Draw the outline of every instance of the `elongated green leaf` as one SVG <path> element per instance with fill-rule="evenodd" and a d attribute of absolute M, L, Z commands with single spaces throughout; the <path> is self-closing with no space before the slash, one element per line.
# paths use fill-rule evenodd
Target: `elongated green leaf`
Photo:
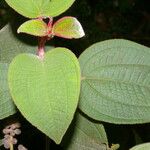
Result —
<path fill-rule="evenodd" d="M 108 146 L 108 143 L 106 135 L 105 130 L 102 124 L 96 123 L 93 122 L 84 117 L 78 113 L 77 114 L 73 123 L 74 123 L 74 130 L 70 132 L 71 136 L 68 134 L 65 138 L 64 140 L 68 141 L 65 143 L 63 143 L 65 150 L 100 150 L 107 150 Z"/>
<path fill-rule="evenodd" d="M 20 26 L 17 31 L 19 33 L 21 32 L 26 33 L 31 35 L 40 36 L 40 37 L 45 36 L 48 34 L 47 31 L 47 25 L 44 21 L 39 19 L 34 19 L 36 20 L 31 20 L 27 21 Z"/>
<path fill-rule="evenodd" d="M 4 63 L 0 63 L 0 120 L 5 118 L 15 113 L 16 112 L 15 107 L 12 100 L 11 101 L 11 97 L 8 91 L 9 91 L 7 82 L 7 78 L 8 64 Z"/>
<path fill-rule="evenodd" d="M 150 143 L 145 143 L 143 144 L 142 144 L 135 146 L 129 150 L 150 150 Z"/>
<path fill-rule="evenodd" d="M 29 121 L 48 136 L 54 140 L 57 144 L 60 143 L 62 138 L 71 122 L 78 103 L 78 100 L 80 88 L 80 71 L 79 64 L 77 59 L 72 52 L 64 48 L 57 48 L 46 53 L 44 59 L 42 59 L 35 55 L 29 54 L 20 54 L 14 59 L 10 65 L 8 75 L 10 91 L 14 101 L 18 108 L 24 116 Z"/>
<path fill-rule="evenodd" d="M 81 55 L 79 59 L 82 73 L 82 84 L 80 100 L 79 106 L 81 110 L 91 117 L 95 119 L 104 121 L 112 123 L 126 124 L 143 123 L 150 122 L 150 49 L 146 47 L 127 40 L 115 39 L 117 40 L 110 40 L 102 42 L 95 44 L 86 50 Z"/>
<path fill-rule="evenodd" d="M 73 17 L 63 17 L 54 24 L 52 30 L 52 34 L 56 36 L 65 38 L 70 39 L 75 38 L 75 39 L 83 37 L 85 34 L 81 25 L 77 19 Z"/>
<path fill-rule="evenodd" d="M 46 17 L 54 17 L 59 15 L 65 11 L 72 5 L 75 0 L 6 0 L 7 3 L 14 9 L 19 13 L 24 16 L 27 17 L 31 18 Z"/>

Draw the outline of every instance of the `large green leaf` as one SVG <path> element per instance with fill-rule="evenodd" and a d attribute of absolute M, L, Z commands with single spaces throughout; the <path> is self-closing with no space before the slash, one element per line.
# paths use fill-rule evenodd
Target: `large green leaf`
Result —
<path fill-rule="evenodd" d="M 75 39 L 83 37 L 85 34 L 82 27 L 80 23 L 76 18 L 72 17 L 64 17 L 60 19 L 55 23 L 54 24 L 52 30 L 52 34 L 55 36 L 61 37 L 69 39 L 75 38 Z"/>
<path fill-rule="evenodd" d="M 19 13 L 24 16 L 31 18 L 46 17 L 54 17 L 59 15 L 65 11 L 72 5 L 75 0 L 6 0 L 7 3 L 14 9 Z"/>
<path fill-rule="evenodd" d="M 79 106 L 81 110 L 89 116 L 95 119 L 112 123 L 125 124 L 143 123 L 150 122 L 150 50 L 149 48 L 133 42 L 125 40 L 119 39 L 114 40 L 110 40 L 102 42 L 95 44 L 86 50 L 81 55 L 79 59 L 81 68 L 82 76 L 82 83 L 80 101 Z"/>
<path fill-rule="evenodd" d="M 11 101 L 11 97 L 8 91 L 9 91 L 8 87 L 7 78 L 8 64 L 4 63 L 0 63 L 0 120 L 5 118 L 15 113 L 16 112 L 15 107 L 12 100 Z"/>
<path fill-rule="evenodd" d="M 130 149 L 131 150 L 150 150 L 150 143 L 146 143 L 138 145 L 137 145 Z"/>
<path fill-rule="evenodd" d="M 48 35 L 48 29 L 47 25 L 43 20 L 39 19 L 33 19 L 35 20 L 30 20 L 25 22 L 18 28 L 17 32 L 20 33 L 26 33 L 31 35 L 40 36 L 40 37 Z"/>
<path fill-rule="evenodd" d="M 100 150 L 107 150 L 108 146 L 108 143 L 106 135 L 105 130 L 102 124 L 93 122 L 94 121 L 89 120 L 80 114 L 78 112 L 73 123 L 74 126 L 72 126 L 73 131 L 69 132 L 66 136 L 64 140 L 68 142 L 63 143 L 65 150 Z"/>
<path fill-rule="evenodd" d="M 14 59 L 10 65 L 9 69 L 8 76 L 10 91 L 14 101 L 18 108 L 27 119 L 29 121 L 35 126 L 42 131 L 56 142 L 57 144 L 61 142 L 61 140 L 73 118 L 73 116 L 77 106 L 80 89 L 80 72 L 79 63 L 77 59 L 74 54 L 67 49 L 63 48 L 57 48 L 46 53 L 44 59 L 39 58 L 38 56 L 30 54 L 20 54 Z"/>

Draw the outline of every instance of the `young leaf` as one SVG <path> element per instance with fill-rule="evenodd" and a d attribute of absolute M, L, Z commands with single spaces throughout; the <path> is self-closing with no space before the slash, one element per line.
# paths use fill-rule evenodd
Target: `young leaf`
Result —
<path fill-rule="evenodd" d="M 16 113 L 16 110 L 10 95 L 9 92 L 7 80 L 7 74 L 8 68 L 8 64 L 4 63 L 0 63 L 0 120 L 5 118 Z"/>
<path fill-rule="evenodd" d="M 66 150 L 102 150 L 107 150 L 108 146 L 107 136 L 106 135 L 105 130 L 102 124 L 93 122 L 82 116 L 81 114 L 77 113 L 74 120 L 72 125 L 74 125 L 75 126 L 71 126 L 70 130 L 74 129 L 72 130 L 74 131 L 68 131 L 68 133 L 63 140 L 64 141 L 66 142 L 62 143 L 62 144 L 65 149 Z M 71 136 L 70 134 L 71 132 Z"/>
<path fill-rule="evenodd" d="M 77 59 L 74 54 L 67 49 L 63 48 L 56 48 L 46 53 L 44 58 L 42 59 L 35 55 L 29 54 L 21 54 L 14 58 L 14 59 L 10 65 L 8 75 L 8 80 L 11 94 L 15 103 L 19 109 L 26 119 L 52 139 L 58 144 L 60 143 L 62 138 L 66 131 L 72 120 L 78 103 L 78 99 L 80 90 L 80 72 L 79 63 Z"/>
<path fill-rule="evenodd" d="M 64 12 L 72 5 L 75 0 L 6 0 L 7 3 L 15 10 L 22 15 L 26 17 L 33 18 L 50 17 L 54 17 L 59 15 Z"/>
<path fill-rule="evenodd" d="M 79 106 L 81 110 L 89 116 L 97 120 L 113 123 L 124 124 L 128 124 L 143 123 L 150 122 L 150 49 L 146 47 L 127 40 L 115 39 L 117 40 L 110 40 L 102 42 L 95 44 L 86 50 L 81 55 L 79 59 L 82 73 L 82 83 L 80 99 Z"/>
<path fill-rule="evenodd" d="M 146 143 L 138 145 L 137 145 L 130 149 L 131 150 L 150 150 L 150 143 Z"/>
<path fill-rule="evenodd" d="M 21 33 L 26 33 L 31 35 L 38 36 L 43 37 L 41 36 L 46 36 L 48 32 L 47 31 L 47 25 L 44 21 L 39 19 L 34 19 L 36 20 L 31 20 L 27 21 L 24 23 L 18 28 L 17 32 L 19 33 L 23 32 Z"/>
<path fill-rule="evenodd" d="M 52 30 L 52 34 L 55 36 L 61 37 L 69 39 L 75 38 L 75 39 L 83 37 L 85 34 L 81 25 L 77 19 L 73 17 L 63 17 L 54 24 Z"/>

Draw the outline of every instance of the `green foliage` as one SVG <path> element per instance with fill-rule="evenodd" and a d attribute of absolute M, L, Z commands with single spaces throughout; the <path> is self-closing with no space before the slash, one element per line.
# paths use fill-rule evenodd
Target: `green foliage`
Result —
<path fill-rule="evenodd" d="M 66 142 L 66 146 L 64 143 L 65 150 L 100 150 L 107 150 L 108 146 L 107 136 L 106 135 L 105 130 L 102 124 L 98 123 L 96 123 L 88 119 L 81 115 L 82 114 L 77 113 L 75 117 L 75 121 L 74 119 L 73 124 L 75 126 L 71 127 L 73 128 L 72 132 L 70 134 L 74 133 L 73 134 L 70 140 L 70 135 L 65 137 Z"/>
<path fill-rule="evenodd" d="M 12 30 L 9 24 L 0 31 L 0 120 L 1 120 L 15 113 L 16 111 L 13 101 L 19 110 L 26 119 L 58 144 L 60 143 L 63 138 L 62 144 L 66 150 L 100 150 L 115 150 L 119 148 L 119 144 L 113 144 L 110 149 L 103 124 L 100 121 L 117 124 L 127 124 L 146 123 L 150 122 L 150 50 L 149 48 L 130 41 L 119 39 L 105 41 L 95 44 L 83 52 L 78 61 L 74 54 L 65 48 L 56 48 L 45 53 L 45 43 L 54 36 L 70 39 L 74 38 L 77 39 L 83 37 L 85 34 L 79 21 L 73 17 L 64 17 L 53 23 L 53 17 L 58 16 L 69 8 L 75 0 L 6 0 L 7 3 L 15 10 L 22 15 L 32 19 L 22 24 L 18 29 L 17 33 L 25 33 L 40 37 L 36 54 L 35 56 L 35 46 L 31 46 L 19 40 Z M 83 1 L 77 4 L 84 3 L 90 7 L 84 7 L 81 11 L 85 11 L 87 16 L 83 13 L 83 20 L 92 20 L 89 28 L 90 30 L 88 35 L 91 39 L 93 32 L 91 28 L 95 28 L 92 17 L 93 16 L 97 23 L 100 30 L 95 30 L 94 41 L 98 35 L 97 31 L 109 31 L 116 36 L 117 34 L 112 30 L 108 29 L 113 21 L 111 17 L 105 18 L 104 9 L 99 9 L 97 3 L 88 1 Z M 133 7 L 133 2 L 126 0 L 124 2 L 118 1 L 113 1 L 107 2 L 115 8 L 119 8 L 123 10 L 122 12 L 127 12 L 130 5 Z M 136 146 L 130 150 L 146 150 L 150 149 L 150 143 Z M 114 12 L 113 16 L 117 17 L 117 24 L 120 14 Z M 82 113 L 77 112 L 74 118 L 77 105 Z M 5 7 L 0 14 L 6 13 Z M 91 6 L 97 9 L 91 12 Z M 78 103 L 80 93 L 80 97 L 79 106 Z M 139 137 L 135 133 L 135 138 Z M 97 12 L 94 16 L 93 12 Z M 0 147 L 2 144 L 0 139 L 0 141 Z M 117 30 L 119 29 L 114 25 Z M 99 4 L 104 4 L 104 2 Z M 9 80 L 9 89 L 8 87 Z"/>
<path fill-rule="evenodd" d="M 52 30 L 52 34 L 56 36 L 65 38 L 70 39 L 74 38 L 77 39 L 83 37 L 85 34 L 82 27 L 80 23 L 76 18 L 72 17 L 63 17 L 54 24 Z"/>
<path fill-rule="evenodd" d="M 15 113 L 16 111 L 15 107 L 12 100 L 11 99 L 11 95 L 10 97 L 9 90 L 7 80 L 7 74 L 8 68 L 8 64 L 4 63 L 0 63 L 0 120 L 5 118 Z"/>
<path fill-rule="evenodd" d="M 31 20 L 27 21 L 20 26 L 17 31 L 19 33 L 25 33 L 33 35 L 43 37 L 41 36 L 46 36 L 48 34 L 47 29 L 48 31 L 47 27 L 48 28 L 46 23 L 42 20 L 38 19 L 34 19 L 36 20 Z"/>
<path fill-rule="evenodd" d="M 97 120 L 113 123 L 122 124 L 128 124 L 143 123 L 150 122 L 150 85 L 150 49 L 146 47 L 127 40 L 121 40 L 110 40 L 102 42 L 95 44 L 86 50 L 81 55 L 79 59 L 82 73 L 82 85 L 79 106 L 80 109 L 89 116 Z"/>
<path fill-rule="evenodd" d="M 150 143 L 145 143 L 143 144 L 142 144 L 135 146 L 129 150 L 150 150 Z"/>
<path fill-rule="evenodd" d="M 52 139 L 58 144 L 60 143 L 62 138 L 71 122 L 73 118 L 74 113 L 76 109 L 78 101 L 80 86 L 80 73 L 79 64 L 76 57 L 68 50 L 64 48 L 56 48 L 46 53 L 44 59 L 42 59 L 35 55 L 29 54 L 23 54 L 19 55 L 14 59 L 10 65 L 9 69 L 8 76 L 10 91 L 14 101 L 18 108 L 27 119 L 35 126 L 42 131 Z"/>
<path fill-rule="evenodd" d="M 65 11 L 72 5 L 75 0 L 44 0 L 6 0 L 7 3 L 15 10 L 22 15 L 29 18 L 33 18 L 50 17 L 54 17 L 59 15 Z"/>
<path fill-rule="evenodd" d="M 5 27 L 0 30 L 0 62 L 7 63 L 9 64 L 16 55 L 24 52 L 34 53 L 35 51 L 36 46 L 32 46 L 25 43 L 17 38 L 12 31 L 11 27 L 10 25 L 6 25 Z"/>

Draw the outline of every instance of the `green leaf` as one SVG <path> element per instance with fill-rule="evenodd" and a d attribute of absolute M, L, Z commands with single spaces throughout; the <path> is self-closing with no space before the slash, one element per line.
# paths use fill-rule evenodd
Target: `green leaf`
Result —
<path fill-rule="evenodd" d="M 150 150 L 150 143 L 146 143 L 138 145 L 137 145 L 130 149 L 131 150 Z"/>
<path fill-rule="evenodd" d="M 24 16 L 26 17 L 33 18 L 50 17 L 54 17 L 59 15 L 64 12 L 72 5 L 75 0 L 6 0 L 6 1 L 8 4 L 9 5 L 19 13 Z"/>
<path fill-rule="evenodd" d="M 80 23 L 76 18 L 72 17 L 64 17 L 60 19 L 53 25 L 52 32 L 52 34 L 56 36 L 65 38 L 70 39 L 75 38 L 75 39 L 83 37 L 85 34 L 82 27 Z"/>
<path fill-rule="evenodd" d="M 31 20 L 27 21 L 20 26 L 17 31 L 18 33 L 23 32 L 21 33 L 25 33 L 36 36 L 41 36 L 39 37 L 46 36 L 48 34 L 47 29 L 48 28 L 46 23 L 42 20 L 38 19 L 34 19 L 36 20 Z"/>
<path fill-rule="evenodd" d="M 71 125 L 71 129 L 73 129 L 73 131 L 68 131 L 69 135 L 68 133 L 63 140 L 63 141 L 67 141 L 63 143 L 63 148 L 64 146 L 65 150 L 101 150 L 107 150 L 108 144 L 107 138 L 106 135 L 105 130 L 102 124 L 96 123 L 90 120 L 89 120 L 81 115 L 82 114 L 77 113 L 74 121 L 73 122 L 73 128 Z"/>
<path fill-rule="evenodd" d="M 9 116 L 14 114 L 16 111 L 15 107 L 12 100 L 11 101 L 11 97 L 8 91 L 9 91 L 8 87 L 7 78 L 8 64 L 4 63 L 0 63 L 0 120 L 5 118 Z"/>
<path fill-rule="evenodd" d="M 0 62 L 8 63 L 9 64 L 16 55 L 20 53 L 27 52 L 35 53 L 36 47 L 37 46 L 33 46 L 29 45 L 22 41 L 17 38 L 12 31 L 11 27 L 10 25 L 6 25 L 5 27 L 0 30 Z"/>
<path fill-rule="evenodd" d="M 86 50 L 82 53 L 79 59 L 80 64 L 82 73 L 82 83 L 80 99 L 79 106 L 81 110 L 89 116 L 97 120 L 113 123 L 124 124 L 128 124 L 143 123 L 150 122 L 150 50 L 149 48 L 133 42 L 125 40 L 118 39 L 114 40 L 110 40 L 102 42 L 95 44 Z"/>
<path fill-rule="evenodd" d="M 10 65 L 9 69 L 8 76 L 10 91 L 14 101 L 18 108 L 27 120 L 52 139 L 58 144 L 60 143 L 62 138 L 71 122 L 78 103 L 78 99 L 80 90 L 80 72 L 79 63 L 77 59 L 74 54 L 67 49 L 63 48 L 57 48 L 47 52 L 45 55 L 44 60 L 35 55 L 29 54 L 20 54 L 14 59 Z"/>

